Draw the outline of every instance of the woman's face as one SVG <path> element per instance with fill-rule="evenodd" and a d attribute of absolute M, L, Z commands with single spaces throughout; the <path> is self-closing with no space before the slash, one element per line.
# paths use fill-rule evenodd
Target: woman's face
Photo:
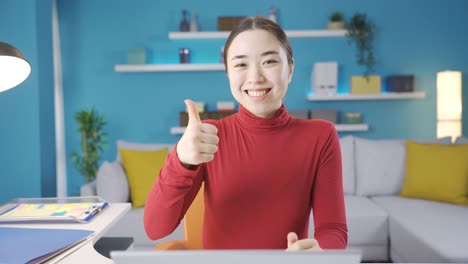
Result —
<path fill-rule="evenodd" d="M 286 52 L 274 35 L 265 30 L 259 29 L 255 29 L 242 32 L 234 38 L 227 52 L 227 71 L 230 84 L 231 92 L 236 100 L 250 112 L 258 117 L 267 118 L 273 117 L 282 104 L 282 99 L 285 95 L 293 72 L 294 66 L 288 64 Z"/>

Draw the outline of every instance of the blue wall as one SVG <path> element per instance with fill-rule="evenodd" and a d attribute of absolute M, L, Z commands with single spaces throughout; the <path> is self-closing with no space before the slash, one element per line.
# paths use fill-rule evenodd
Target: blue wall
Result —
<path fill-rule="evenodd" d="M 436 131 L 436 71 L 450 69 L 464 72 L 464 106 L 468 106 L 468 80 L 466 76 L 468 69 L 468 40 L 467 19 L 468 2 L 463 0 L 403 0 L 385 1 L 381 0 L 287 1 L 272 0 L 245 1 L 182 1 L 142 0 L 136 1 L 114 0 L 89 0 L 71 1 L 59 0 L 59 8 L 63 63 L 67 155 L 79 150 L 79 136 L 73 116 L 76 111 L 93 106 L 106 116 L 109 144 L 103 159 L 114 160 L 116 151 L 115 144 L 116 139 L 144 142 L 176 142 L 180 137 L 169 133 L 169 127 L 178 125 L 178 113 L 184 110 L 183 98 L 205 101 L 209 110 L 214 110 L 216 100 L 232 100 L 225 74 L 221 72 L 139 73 L 116 73 L 113 65 L 125 63 L 125 53 L 128 48 L 145 47 L 151 51 L 149 63 L 177 63 L 179 47 L 191 48 L 193 62 L 218 62 L 223 40 L 168 40 L 168 31 L 177 31 L 182 8 L 197 12 L 201 30 L 216 30 L 216 16 L 255 15 L 267 15 L 268 8 L 272 5 L 279 9 L 279 22 L 286 29 L 319 29 L 325 27 L 330 13 L 338 9 L 348 18 L 356 12 L 366 12 L 378 26 L 375 42 L 375 50 L 378 61 L 376 72 L 384 76 L 391 74 L 414 74 L 416 78 L 416 90 L 425 91 L 429 96 L 423 100 L 343 102 L 309 102 L 305 98 L 310 86 L 310 74 L 313 63 L 319 61 L 338 61 L 340 65 L 340 91 L 347 91 L 349 76 L 363 73 L 363 69 L 356 65 L 354 47 L 349 45 L 345 38 L 317 39 L 291 39 L 297 67 L 284 104 L 290 109 L 308 109 L 331 108 L 346 111 L 362 112 L 366 123 L 370 124 L 370 131 L 354 135 L 372 138 L 434 138 Z M 0 172 L 9 178 L 19 175 L 28 181 L 38 181 L 40 162 L 49 159 L 47 154 L 39 150 L 39 145 L 47 139 L 39 138 L 39 123 L 54 117 L 44 111 L 49 102 L 38 91 L 40 80 L 36 74 L 20 87 L 0 95 L 0 109 L 26 116 L 31 120 L 25 124 L 14 120 L 14 131 L 2 132 L 1 144 L 7 144 L 8 148 L 0 148 L 0 160 L 11 159 Z M 51 34 L 45 27 L 37 27 L 25 22 L 22 5 L 33 14 L 33 0 L 12 1 L 6 1 L 9 11 L 0 11 L 0 20 L 24 29 L 20 36 L 0 34 L 3 39 L 17 40 L 36 64 L 40 53 L 29 44 L 41 42 L 28 35 Z M 68 159 L 69 195 L 77 195 L 83 180 Z M 12 147 L 34 151 L 33 167 L 22 168 L 24 155 L 23 150 L 11 156 Z M 24 136 L 12 142 L 7 136 L 18 136 L 19 132 L 35 138 L 29 143 Z M 0 122 L 8 123 L 10 116 L 0 110 Z M 468 131 L 468 113 L 464 111 L 464 132 Z M 33 196 L 39 193 L 35 188 L 23 193 L 14 193 Z M 50 67 L 42 59 L 37 67 Z M 5 197 L 3 189 L 3 185 L 0 189 L 0 201 Z M 0 30 L 13 30 L 4 26 L 0 23 Z M 10 185 L 19 183 L 12 179 Z M 19 174 L 18 170 L 29 170 Z"/>
<path fill-rule="evenodd" d="M 0 93 L 0 123 L 2 127 L 0 134 L 0 203 L 18 197 L 55 196 L 55 156 L 53 118 L 53 93 L 53 76 L 50 70 L 51 62 L 50 30 L 50 26 L 44 24 L 44 21 L 50 21 L 50 1 L 41 0 L 41 8 L 36 7 L 36 0 L 3 0 L 0 6 L 0 40 L 11 44 L 18 48 L 31 65 L 32 71 L 28 79 L 16 88 Z"/>

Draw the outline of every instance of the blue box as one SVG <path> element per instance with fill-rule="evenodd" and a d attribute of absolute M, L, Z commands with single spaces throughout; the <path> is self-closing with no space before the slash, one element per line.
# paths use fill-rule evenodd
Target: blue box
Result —
<path fill-rule="evenodd" d="M 146 48 L 132 48 L 127 50 L 127 64 L 146 64 L 147 62 L 147 52 Z"/>

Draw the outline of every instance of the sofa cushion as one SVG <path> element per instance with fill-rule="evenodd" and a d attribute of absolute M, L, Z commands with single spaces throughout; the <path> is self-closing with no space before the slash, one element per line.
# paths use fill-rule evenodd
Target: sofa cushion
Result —
<path fill-rule="evenodd" d="M 438 202 L 392 196 L 371 197 L 374 202 L 386 210 L 390 215 L 389 220 L 391 247 L 391 251 L 399 257 L 395 260 L 399 262 L 437 262 L 446 263 L 451 262 L 464 263 L 468 262 L 468 250 L 464 250 L 468 244 L 468 230 L 467 226 L 468 212 L 468 207 Z"/>
<path fill-rule="evenodd" d="M 156 179 L 164 163 L 164 161 L 168 153 L 168 148 L 154 151 L 143 150 L 145 151 L 136 150 L 120 149 L 118 150 L 121 156 L 123 165 L 127 175 L 130 189 L 131 200 L 134 207 L 141 207 L 145 205 L 148 194 Z"/>
<path fill-rule="evenodd" d="M 142 150 L 153 151 L 162 149 L 167 148 L 170 152 L 171 150 L 174 145 L 170 144 L 158 143 L 148 143 L 132 142 L 121 140 L 117 140 L 117 149 L 138 150 Z M 119 153 L 117 150 L 117 158 L 116 156 L 117 161 L 121 162 L 121 158 Z"/>
<path fill-rule="evenodd" d="M 353 136 L 347 136 L 340 138 L 340 144 L 342 159 L 342 166 L 343 186 L 343 190 L 345 194 L 351 194 L 349 195 L 355 194 L 355 169 L 354 162 L 355 164 L 354 155 L 354 140 Z"/>
<path fill-rule="evenodd" d="M 396 194 L 401 191 L 404 175 L 405 148 L 404 141 L 400 140 L 369 140 L 356 137 L 355 142 L 356 176 L 357 176 L 356 187 L 356 193 L 363 196 L 378 195 L 387 195 Z"/>
<path fill-rule="evenodd" d="M 401 194 L 400 195 L 406 197 L 418 198 L 452 203 L 464 205 L 468 205 L 468 144 L 453 145 L 429 144 L 423 144 L 410 141 L 407 141 L 406 170 L 406 174 Z"/>
<path fill-rule="evenodd" d="M 405 174 L 405 168 L 406 148 L 404 140 L 372 140 L 355 137 L 355 156 L 356 190 L 356 194 L 365 196 L 378 195 L 397 195 L 401 190 Z M 445 137 L 433 140 L 417 140 L 421 142 L 447 144 L 451 144 L 451 137 Z"/>
<path fill-rule="evenodd" d="M 345 202 L 346 214 L 348 229 L 348 245 L 356 246 L 357 245 L 388 245 L 388 223 L 387 221 L 388 215 L 384 209 L 380 208 L 367 197 L 349 195 L 345 195 Z M 314 233 L 314 227 L 313 214 L 311 214 L 310 219 L 309 232 L 309 236 L 312 237 Z"/>
<path fill-rule="evenodd" d="M 129 188 L 127 178 L 123 169 L 121 165 L 117 162 L 112 162 L 104 161 L 102 165 L 98 169 L 96 180 L 96 192 L 98 196 L 109 202 L 116 203 L 123 203 L 128 202 L 129 198 Z"/>

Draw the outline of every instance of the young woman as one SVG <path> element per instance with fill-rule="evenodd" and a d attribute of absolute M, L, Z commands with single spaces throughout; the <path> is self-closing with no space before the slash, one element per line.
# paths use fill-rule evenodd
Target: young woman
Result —
<path fill-rule="evenodd" d="M 333 124 L 327 121 L 295 119 L 289 116 L 282 100 L 285 95 L 294 70 L 294 62 L 291 46 L 283 30 L 272 21 L 259 17 L 244 19 L 226 40 L 224 60 L 232 94 L 240 105 L 237 113 L 221 120 L 210 120 L 201 122 L 194 104 L 190 99 L 185 101 L 189 114 L 189 123 L 183 136 L 169 155 L 148 197 L 144 214 L 144 227 L 150 239 L 158 239 L 169 235 L 177 227 L 200 188 L 201 183 L 205 182 L 205 202 L 203 244 L 205 249 L 277 249 L 300 250 L 343 249 L 347 247 L 347 231 L 342 184 L 341 156 L 338 137 Z M 308 237 L 309 216 L 312 209 L 315 229 L 313 238 Z"/>

